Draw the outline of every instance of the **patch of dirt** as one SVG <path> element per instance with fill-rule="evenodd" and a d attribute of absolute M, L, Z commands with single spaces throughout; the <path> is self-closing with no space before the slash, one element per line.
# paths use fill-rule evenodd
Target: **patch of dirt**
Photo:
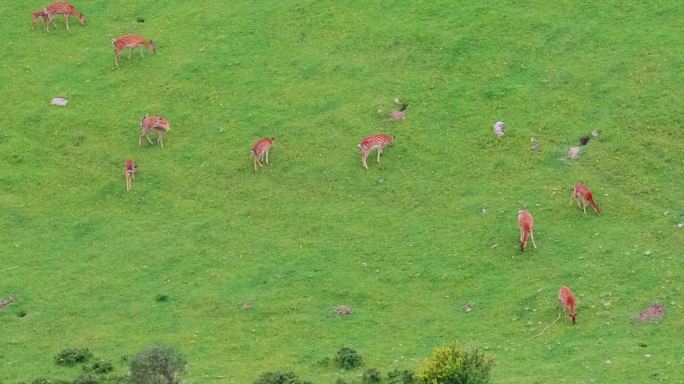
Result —
<path fill-rule="evenodd" d="M 344 305 L 342 305 L 337 307 L 333 310 L 336 315 L 343 316 L 351 315 L 352 313 L 352 309 Z"/>
<path fill-rule="evenodd" d="M 634 318 L 634 322 L 639 323 L 646 323 L 655 320 L 660 319 L 664 316 L 665 310 L 665 306 L 661 304 L 655 304 L 648 307 L 644 310 L 636 317 Z"/>

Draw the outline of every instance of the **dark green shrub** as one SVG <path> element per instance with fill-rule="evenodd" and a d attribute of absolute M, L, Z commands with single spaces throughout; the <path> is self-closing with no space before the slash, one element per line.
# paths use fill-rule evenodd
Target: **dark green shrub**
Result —
<path fill-rule="evenodd" d="M 373 368 L 368 368 L 364 373 L 362 377 L 362 380 L 363 384 L 376 384 L 381 382 L 381 375 L 379 371 L 377 369 Z"/>
<path fill-rule="evenodd" d="M 335 383 L 336 384 L 348 384 L 344 379 L 340 378 L 338 378 Z"/>
<path fill-rule="evenodd" d="M 92 353 L 86 348 L 68 348 L 63 350 L 55 357 L 55 361 L 57 365 L 71 366 L 81 363 L 85 363 L 92 357 Z"/>
<path fill-rule="evenodd" d="M 453 345 L 436 348 L 431 356 L 424 365 L 419 376 L 422 381 L 427 384 L 484 384 L 489 382 L 490 375 L 490 371 L 493 365 L 493 361 L 488 355 L 480 354 L 476 351 Z"/>
<path fill-rule="evenodd" d="M 102 360 L 99 359 L 94 362 L 93 363 L 88 369 L 90 371 L 97 374 L 104 374 L 112 371 L 113 370 L 113 366 L 111 362 L 110 361 Z"/>
<path fill-rule="evenodd" d="M 179 352 L 171 348 L 161 344 L 155 345 L 138 353 L 130 362 L 131 383 L 136 384 L 177 384 L 181 383 L 181 377 L 185 372 L 186 362 Z"/>
<path fill-rule="evenodd" d="M 334 361 L 337 367 L 344 369 L 351 369 L 356 368 L 362 365 L 362 359 L 360 355 L 354 350 L 348 347 L 343 347 L 338 351 Z"/>
<path fill-rule="evenodd" d="M 400 370 L 396 369 L 387 373 L 387 377 L 388 375 L 388 380 L 390 384 L 413 384 L 417 383 L 417 379 L 415 373 L 410 370 Z"/>
<path fill-rule="evenodd" d="M 295 373 L 291 372 L 281 372 L 266 372 L 260 375 L 258 379 L 253 384 L 311 384 L 305 381 L 304 381 L 298 377 Z"/>
<path fill-rule="evenodd" d="M 168 302 L 170 299 L 171 298 L 167 295 L 163 294 L 158 294 L 155 299 L 158 302 Z"/>

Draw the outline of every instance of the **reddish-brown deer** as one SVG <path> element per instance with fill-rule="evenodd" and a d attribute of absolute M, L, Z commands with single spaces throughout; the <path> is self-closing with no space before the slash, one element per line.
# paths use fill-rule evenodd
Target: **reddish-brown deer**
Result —
<path fill-rule="evenodd" d="M 263 167 L 262 161 L 265 161 L 266 164 L 268 164 L 268 155 L 270 150 L 273 145 L 275 138 L 263 138 L 257 141 L 253 147 L 252 146 L 251 155 L 253 158 L 254 168 L 256 172 L 258 166 Z"/>
<path fill-rule="evenodd" d="M 586 208 L 590 203 L 596 213 L 596 214 L 600 215 L 601 211 L 599 207 L 595 202 L 592 193 L 583 183 L 579 183 L 575 184 L 573 192 L 571 196 L 570 204 L 572 204 L 573 200 L 576 200 L 578 207 L 582 208 L 586 216 Z"/>
<path fill-rule="evenodd" d="M 369 155 L 372 150 L 377 149 L 377 160 L 380 164 L 380 157 L 382 154 L 385 146 L 390 145 L 394 143 L 394 138 L 388 135 L 384 134 L 375 134 L 366 137 L 358 144 L 358 148 L 360 148 L 362 152 L 362 156 L 361 158 L 363 167 L 368 170 L 367 159 Z"/>
<path fill-rule="evenodd" d="M 38 20 L 42 20 L 44 24 L 44 27 L 47 31 L 47 14 L 45 9 L 42 10 L 37 12 L 33 12 L 32 15 L 32 29 L 35 29 L 35 24 Z"/>
<path fill-rule="evenodd" d="M 87 22 L 84 16 L 77 11 L 74 6 L 68 3 L 64 2 L 56 2 L 46 7 L 43 11 L 46 16 L 44 17 L 46 30 L 50 31 L 49 30 L 49 24 L 52 23 L 55 16 L 60 14 L 64 16 L 65 24 L 68 31 L 69 29 L 69 25 L 68 20 L 70 16 L 75 16 L 83 26 L 87 26 Z"/>
<path fill-rule="evenodd" d="M 569 288 L 565 286 L 561 286 L 559 293 L 558 300 L 558 306 L 562 305 L 564 314 L 567 320 L 568 311 L 574 326 L 576 322 L 576 301 L 573 294 Z"/>
<path fill-rule="evenodd" d="M 141 117 L 140 122 L 141 128 L 141 132 L 139 136 L 139 146 L 141 146 L 143 137 L 145 137 L 150 144 L 153 144 L 149 136 L 151 131 L 157 132 L 158 136 L 158 140 L 157 141 L 160 145 L 162 149 L 164 148 L 163 141 L 163 136 L 171 129 L 168 120 L 160 116 L 150 116 L 146 115 L 146 116 Z"/>
<path fill-rule="evenodd" d="M 537 248 L 534 240 L 533 231 L 533 223 L 534 223 L 532 215 L 528 211 L 524 210 L 520 210 L 518 217 L 518 222 L 520 229 L 520 246 L 522 251 L 525 252 L 527 242 L 529 237 L 530 239 L 531 237 L 534 248 Z"/>
<path fill-rule="evenodd" d="M 125 176 L 126 188 L 127 192 L 131 190 L 132 188 L 132 184 L 135 179 L 135 174 L 137 170 L 137 165 L 133 163 L 132 159 L 128 159 L 125 163 L 124 170 Z"/>
<path fill-rule="evenodd" d="M 145 40 L 142 36 L 138 35 L 126 35 L 113 40 L 111 41 L 115 48 L 115 64 L 118 69 L 119 56 L 124 49 L 129 49 L 129 54 L 128 58 L 130 61 L 132 50 L 135 48 L 139 47 L 140 49 L 141 56 L 144 57 L 143 52 L 143 47 L 147 47 L 152 53 L 156 53 L 156 47 L 152 41 L 153 40 Z"/>

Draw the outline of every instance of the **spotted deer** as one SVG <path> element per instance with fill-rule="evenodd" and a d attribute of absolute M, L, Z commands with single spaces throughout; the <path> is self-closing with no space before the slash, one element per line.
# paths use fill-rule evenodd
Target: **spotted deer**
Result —
<path fill-rule="evenodd" d="M 522 251 L 525 252 L 527 242 L 529 237 L 530 239 L 531 237 L 534 248 L 537 248 L 534 240 L 533 231 L 533 224 L 534 222 L 532 216 L 528 211 L 524 210 L 520 210 L 518 216 L 518 222 L 520 229 L 520 246 Z"/>
<path fill-rule="evenodd" d="M 60 14 L 64 16 L 65 24 L 68 31 L 69 29 L 69 25 L 68 20 L 70 16 L 75 16 L 83 26 L 87 26 L 87 22 L 84 16 L 77 11 L 74 6 L 69 3 L 63 2 L 56 2 L 44 8 L 45 18 L 44 16 L 46 30 L 49 31 L 49 24 L 53 22 L 54 17 Z"/>
<path fill-rule="evenodd" d="M 139 136 L 139 146 L 141 146 L 143 137 L 147 139 L 150 144 L 153 144 L 149 136 L 151 131 L 157 132 L 158 136 L 158 140 L 157 141 L 160 145 L 162 149 L 164 148 L 163 141 L 163 136 L 171 129 L 168 120 L 160 116 L 150 116 L 146 115 L 146 116 L 141 117 L 140 122 L 141 128 L 141 132 Z"/>
<path fill-rule="evenodd" d="M 599 207 L 595 202 L 591 192 L 583 183 L 579 183 L 574 185 L 574 189 L 571 196 L 570 204 L 572 205 L 573 200 L 576 200 L 578 207 L 582 208 L 586 216 L 586 208 L 590 203 L 597 215 L 600 215 L 601 211 Z"/>
<path fill-rule="evenodd" d="M 44 27 L 47 31 L 47 22 L 46 24 L 47 18 L 47 14 L 45 9 L 42 10 L 37 12 L 33 12 L 32 15 L 32 29 L 35 29 L 35 25 L 38 20 L 42 20 L 44 25 Z"/>
<path fill-rule="evenodd" d="M 125 162 L 124 170 L 126 186 L 126 190 L 127 192 L 131 190 L 132 190 L 132 183 L 135 179 L 135 174 L 137 170 L 137 165 L 133 163 L 133 161 L 129 159 Z"/>
<path fill-rule="evenodd" d="M 362 156 L 361 158 L 363 167 L 368 170 L 367 159 L 370 153 L 373 149 L 377 149 L 377 160 L 380 164 L 380 158 L 386 145 L 390 145 L 394 143 L 394 138 L 388 135 L 384 134 L 376 134 L 365 137 L 358 145 L 358 148 L 360 148 L 362 152 Z"/>
<path fill-rule="evenodd" d="M 563 306 L 563 312 L 566 320 L 569 313 L 573 325 L 577 324 L 576 323 L 576 301 L 573 294 L 569 288 L 565 286 L 561 286 L 559 293 L 558 300 L 558 307 Z"/>
<path fill-rule="evenodd" d="M 128 35 L 122 36 L 117 39 L 113 39 L 112 43 L 115 48 L 115 64 L 118 69 L 119 63 L 119 57 L 121 53 L 124 49 L 129 49 L 129 54 L 128 59 L 130 60 L 133 49 L 139 47 L 141 56 L 144 57 L 143 52 L 143 47 L 147 47 L 152 53 L 156 53 L 156 47 L 152 41 L 153 40 L 145 40 L 142 36 L 133 34 L 135 35 Z"/>
<path fill-rule="evenodd" d="M 257 168 L 257 164 L 259 167 L 263 167 L 262 161 L 265 161 L 266 164 L 268 164 L 268 155 L 270 150 L 273 145 L 275 138 L 263 138 L 257 141 L 253 147 L 252 146 L 251 155 L 253 158 L 254 168 L 256 172 Z"/>

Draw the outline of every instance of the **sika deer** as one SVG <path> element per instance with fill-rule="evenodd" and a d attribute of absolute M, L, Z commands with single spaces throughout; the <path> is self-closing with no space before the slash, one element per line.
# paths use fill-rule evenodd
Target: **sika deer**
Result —
<path fill-rule="evenodd" d="M 525 252 L 527 241 L 531 237 L 533 244 L 534 248 L 536 248 L 533 233 L 533 225 L 534 221 L 531 215 L 528 211 L 524 210 L 519 210 L 518 221 L 521 233 L 520 238 L 520 246 L 522 251 Z"/>
<path fill-rule="evenodd" d="M 70 16 L 75 16 L 83 26 L 87 26 L 87 22 L 84 16 L 77 11 L 74 6 L 68 3 L 62 2 L 56 2 L 46 7 L 43 11 L 46 15 L 45 20 L 45 27 L 49 32 L 49 24 L 53 22 L 54 17 L 59 14 L 63 14 L 67 30 L 69 30 L 69 25 L 68 20 Z"/>
<path fill-rule="evenodd" d="M 139 145 L 140 147 L 144 136 L 150 144 L 154 144 L 149 137 L 150 131 L 154 130 L 158 135 L 158 139 L 157 141 L 160 145 L 162 149 L 164 148 L 163 143 L 163 135 L 170 130 L 170 126 L 168 120 L 160 116 L 146 116 L 141 117 L 140 122 L 141 128 L 142 130 L 139 136 Z"/>
<path fill-rule="evenodd" d="M 141 56 L 144 57 L 143 52 L 143 46 L 146 46 L 152 53 L 156 53 L 156 47 L 152 41 L 153 40 L 145 40 L 142 36 L 138 35 L 126 35 L 113 40 L 111 41 L 115 48 L 115 64 L 118 69 L 118 60 L 121 53 L 124 49 L 130 49 L 128 58 L 130 61 L 132 50 L 138 46 L 140 49 Z"/>
<path fill-rule="evenodd" d="M 565 317 L 566 319 L 569 311 L 573 326 L 576 324 L 576 302 L 574 296 L 570 289 L 562 285 L 559 292 L 558 301 L 558 306 L 562 305 Z"/>
<path fill-rule="evenodd" d="M 376 134 L 365 137 L 358 145 L 358 148 L 360 148 L 362 152 L 362 156 L 361 158 L 363 167 L 368 170 L 367 159 L 370 153 L 373 149 L 377 149 L 377 160 L 380 164 L 380 156 L 382 155 L 384 147 L 394 143 L 394 138 L 388 135 L 384 134 Z"/>
<path fill-rule="evenodd" d="M 135 174 L 137 170 L 137 165 L 133 163 L 133 161 L 129 159 L 127 160 L 126 160 L 124 169 L 125 175 L 126 188 L 127 192 L 131 190 L 132 188 L 132 183 L 135 179 Z"/>
<path fill-rule="evenodd" d="M 586 215 L 586 207 L 591 204 L 596 214 L 600 215 L 601 211 L 599 207 L 595 202 L 591 192 L 583 183 L 579 183 L 575 184 L 573 192 L 571 196 L 570 204 L 572 204 L 573 200 L 577 200 L 578 207 L 581 207 Z"/>
<path fill-rule="evenodd" d="M 262 160 L 268 165 L 268 154 L 274 142 L 275 138 L 263 138 L 256 142 L 251 151 L 251 155 L 253 158 L 254 168 L 256 172 L 257 169 L 257 164 L 261 167 L 263 167 Z"/>

